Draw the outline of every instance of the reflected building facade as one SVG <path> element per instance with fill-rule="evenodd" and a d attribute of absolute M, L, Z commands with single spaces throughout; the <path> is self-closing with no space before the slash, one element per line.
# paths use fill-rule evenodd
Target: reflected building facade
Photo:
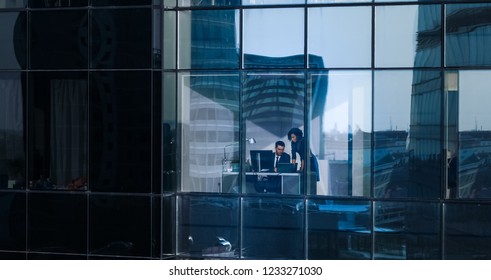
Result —
<path fill-rule="evenodd" d="M 485 1 L 345 1 L 294 0 L 265 1 L 227 0 L 194 1 L 178 0 L 114 1 L 100 0 L 56 1 L 17 0 L 0 3 L 0 82 L 0 258 L 13 259 L 490 259 L 488 209 L 490 205 L 491 143 L 489 76 L 491 69 L 491 5 Z M 285 152 L 296 157 L 296 171 L 274 172 L 274 166 L 258 168 L 253 155 L 273 155 L 276 140 L 285 142 Z M 294 140 L 289 130 L 296 127 L 303 133 Z M 261 187 L 276 183 L 280 191 Z"/>

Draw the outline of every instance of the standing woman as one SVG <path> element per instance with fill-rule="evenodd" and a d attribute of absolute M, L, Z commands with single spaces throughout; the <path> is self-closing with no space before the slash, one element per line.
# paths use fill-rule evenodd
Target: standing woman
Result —
<path fill-rule="evenodd" d="M 288 133 L 288 140 L 291 141 L 291 155 L 292 163 L 297 163 L 297 152 L 299 155 L 300 159 L 300 167 L 299 171 L 303 172 L 305 168 L 305 144 L 303 135 L 302 131 L 298 128 L 292 128 Z M 310 152 L 309 153 L 310 163 L 309 161 L 310 169 L 309 183 L 310 187 L 309 194 L 316 194 L 316 183 L 320 180 L 319 175 L 319 169 L 317 160 L 315 156 Z"/>
<path fill-rule="evenodd" d="M 297 157 L 297 153 L 299 154 L 300 158 L 300 171 L 303 171 L 305 166 L 304 147 L 303 135 L 302 131 L 298 128 L 292 128 L 288 133 L 288 140 L 291 141 L 291 153 L 292 163 L 297 163 L 296 159 Z"/>

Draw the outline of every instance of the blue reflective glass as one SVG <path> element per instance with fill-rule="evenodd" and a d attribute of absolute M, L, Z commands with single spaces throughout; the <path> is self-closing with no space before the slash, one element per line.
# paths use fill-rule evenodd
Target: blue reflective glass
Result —
<path fill-rule="evenodd" d="M 180 217 L 177 232 L 178 254 L 197 257 L 214 258 L 237 258 L 240 252 L 239 241 L 239 228 L 238 223 L 239 213 L 238 208 L 239 202 L 238 198 L 228 197 L 201 197 L 185 196 L 180 198 L 178 211 Z"/>
<path fill-rule="evenodd" d="M 321 57 L 323 62 L 321 66 L 314 60 L 309 57 L 309 68 L 352 67 L 371 67 L 371 53 L 372 45 L 371 26 L 372 18 L 371 7 L 366 7 L 333 7 L 313 8 L 309 9 L 309 26 L 308 35 L 309 55 Z"/>
<path fill-rule="evenodd" d="M 238 10 L 197 10 L 193 11 L 183 11 L 179 13 L 179 35 L 178 33 L 179 43 L 178 49 L 179 57 L 179 69 L 201 69 L 205 68 L 216 69 L 235 69 L 239 67 L 239 57 L 238 53 L 239 43 L 239 28 L 238 23 L 239 15 Z"/>
<path fill-rule="evenodd" d="M 486 3 L 480 4 L 450 4 L 446 5 L 446 27 L 445 31 L 446 37 L 446 66 L 491 66 L 491 55 L 489 51 L 489 46 L 491 43 L 491 22 L 490 18 L 491 8 L 491 4 Z"/>
<path fill-rule="evenodd" d="M 441 49 L 442 45 L 441 30 L 441 6 L 437 5 L 401 5 L 397 6 L 376 6 L 375 11 L 375 67 L 437 67 L 441 65 Z"/>
<path fill-rule="evenodd" d="M 242 238 L 243 250 L 242 255 L 245 258 L 260 259 L 304 259 L 304 224 L 305 216 L 304 201 L 301 199 L 294 199 L 279 197 L 249 197 L 243 199 L 242 208 L 243 222 L 242 233 Z"/>
<path fill-rule="evenodd" d="M 2 43 L 0 47 L 0 69 L 25 69 L 27 62 L 27 13 L 23 12 L 0 12 L 0 38 L 2 38 Z"/>
<path fill-rule="evenodd" d="M 441 219 L 439 203 L 407 202 L 375 202 L 374 217 L 374 242 L 374 259 L 437 259 L 441 258 L 441 248 L 440 244 L 441 238 L 440 230 Z"/>
<path fill-rule="evenodd" d="M 371 136 L 372 124 L 371 120 L 372 106 L 372 71 L 325 71 L 323 72 L 313 72 L 309 74 L 309 87 L 312 102 L 310 109 L 310 149 L 317 159 L 319 179 L 317 183 L 316 193 L 323 195 L 346 196 L 370 196 L 371 166 Z"/>
<path fill-rule="evenodd" d="M 371 206 L 369 201 L 349 201 L 317 200 L 307 201 L 308 229 L 308 259 L 371 259 Z"/>
<path fill-rule="evenodd" d="M 299 8 L 284 8 L 280 9 L 252 9 L 244 10 L 243 39 L 243 52 L 244 68 L 304 68 L 304 10 Z"/>
<path fill-rule="evenodd" d="M 469 259 L 491 259 L 491 221 L 488 216 L 491 210 L 491 205 L 481 204 L 453 204 L 447 203 L 444 208 L 445 214 L 444 229 L 445 235 L 443 240 L 445 249 L 444 259 L 468 260 Z"/>
<path fill-rule="evenodd" d="M 376 71 L 374 75 L 374 185 L 374 196 L 380 198 L 426 197 L 431 198 L 440 197 L 441 185 L 441 161 L 443 144 L 441 127 L 443 123 L 441 114 L 442 98 L 442 80 L 440 71 L 424 71 L 394 70 L 392 71 Z"/>

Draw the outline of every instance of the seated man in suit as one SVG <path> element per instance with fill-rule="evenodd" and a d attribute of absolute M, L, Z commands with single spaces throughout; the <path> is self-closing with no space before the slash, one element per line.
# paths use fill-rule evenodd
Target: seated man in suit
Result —
<path fill-rule="evenodd" d="M 290 160 L 291 158 L 289 154 L 284 152 L 285 148 L 285 143 L 282 141 L 278 141 L 275 143 L 274 162 L 274 172 L 278 172 L 277 168 L 277 164 L 280 163 L 290 163 Z"/>
<path fill-rule="evenodd" d="M 256 183 L 255 187 L 257 192 L 266 193 L 266 192 L 271 193 L 281 193 L 281 176 L 272 175 L 268 175 L 260 178 Z M 274 159 L 273 164 L 274 172 L 278 172 L 276 167 L 278 163 L 290 163 L 291 158 L 289 154 L 284 152 L 285 148 L 285 143 L 282 141 L 277 141 L 275 144 Z"/>

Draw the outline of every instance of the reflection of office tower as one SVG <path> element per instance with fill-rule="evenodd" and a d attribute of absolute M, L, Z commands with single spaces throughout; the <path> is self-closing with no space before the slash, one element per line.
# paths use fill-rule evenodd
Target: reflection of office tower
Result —
<path fill-rule="evenodd" d="M 409 177 L 408 195 L 412 197 L 431 198 L 440 197 L 441 172 L 442 130 L 441 108 L 442 104 L 442 84 L 441 73 L 437 71 L 421 71 L 415 70 L 413 76 L 413 86 L 411 100 L 411 108 L 408 149 L 409 157 Z M 433 20 L 439 17 L 432 14 L 439 10 L 420 7 L 418 15 L 418 26 L 417 49 L 414 66 L 438 65 L 441 60 L 441 26 Z"/>

